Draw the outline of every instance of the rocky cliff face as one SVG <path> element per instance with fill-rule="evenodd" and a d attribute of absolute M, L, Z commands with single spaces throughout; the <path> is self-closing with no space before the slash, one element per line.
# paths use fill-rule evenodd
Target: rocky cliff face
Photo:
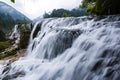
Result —
<path fill-rule="evenodd" d="M 15 57 L 14 59 L 18 58 L 16 57 L 18 56 L 20 56 L 16 53 L 20 53 L 21 56 L 21 53 L 24 54 L 25 52 L 25 50 L 23 49 L 26 49 L 28 45 L 29 41 L 29 39 L 31 31 L 31 24 L 20 24 L 22 25 L 18 24 L 16 25 L 15 26 L 11 32 L 10 35 L 9 40 L 6 40 L 6 42 L 4 41 L 5 42 L 0 42 L 0 59 L 13 59 L 11 58 Z M 21 52 L 21 50 L 24 50 L 24 51 Z"/>
<path fill-rule="evenodd" d="M 15 26 L 10 34 L 10 35 L 9 39 L 11 44 L 12 44 L 18 48 L 25 49 L 27 46 L 29 42 L 29 39 L 31 31 L 31 26 L 32 28 L 31 24 L 32 23 L 28 24 L 24 24 L 18 25 L 20 24 L 16 25 Z"/>

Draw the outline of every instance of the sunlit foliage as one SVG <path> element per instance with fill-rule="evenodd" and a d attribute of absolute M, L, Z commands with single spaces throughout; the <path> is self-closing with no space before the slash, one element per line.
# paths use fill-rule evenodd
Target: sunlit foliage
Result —
<path fill-rule="evenodd" d="M 15 0 L 11 0 L 11 2 L 15 3 Z"/>
<path fill-rule="evenodd" d="M 86 8 L 87 11 L 93 13 L 91 14 L 103 15 L 116 14 L 120 14 L 120 3 L 119 5 L 120 1 L 118 0 L 83 0 L 82 3 L 82 7 Z"/>

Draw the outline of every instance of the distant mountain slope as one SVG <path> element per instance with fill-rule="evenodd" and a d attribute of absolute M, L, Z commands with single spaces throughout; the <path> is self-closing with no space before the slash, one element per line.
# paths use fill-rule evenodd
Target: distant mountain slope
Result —
<path fill-rule="evenodd" d="M 31 22 L 31 20 L 21 13 L 17 11 L 17 10 L 3 2 L 0 1 L 0 29 L 3 29 L 4 31 L 9 30 L 12 28 L 13 28 L 14 25 L 18 23 L 25 22 Z"/>
<path fill-rule="evenodd" d="M 76 17 L 85 16 L 89 14 L 85 11 L 85 9 L 80 7 L 78 8 L 73 8 L 72 10 L 62 9 L 64 8 L 56 9 L 55 9 L 50 12 L 46 13 L 46 12 L 41 16 L 40 16 L 33 20 L 35 22 L 44 18 L 49 18 L 60 17 L 58 18 L 65 17 Z"/>

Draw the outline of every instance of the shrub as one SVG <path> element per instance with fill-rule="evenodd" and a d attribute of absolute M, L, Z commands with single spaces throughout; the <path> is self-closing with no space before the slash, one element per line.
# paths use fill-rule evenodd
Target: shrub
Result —
<path fill-rule="evenodd" d="M 5 34 L 1 29 L 0 32 L 0 41 L 5 41 L 6 39 L 5 38 Z"/>
<path fill-rule="evenodd" d="M 2 59 L 16 54 L 16 52 L 17 54 L 16 49 L 12 49 L 14 50 L 9 51 L 4 54 L 0 54 L 0 59 Z"/>

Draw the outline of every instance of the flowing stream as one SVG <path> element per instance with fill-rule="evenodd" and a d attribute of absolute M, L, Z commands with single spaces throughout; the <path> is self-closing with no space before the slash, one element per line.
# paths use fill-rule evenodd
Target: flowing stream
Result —
<path fill-rule="evenodd" d="M 81 17 L 73 18 L 75 17 L 63 18 L 45 19 L 38 22 L 35 25 L 32 32 L 31 31 L 30 42 L 25 57 L 22 57 L 18 60 L 11 64 L 10 69 L 9 69 L 2 74 L 1 79 L 4 80 L 120 80 L 120 16 L 107 16 L 105 17 L 98 17 L 94 18 L 86 17 Z M 35 35 L 35 34 L 37 30 L 37 35 Z"/>

